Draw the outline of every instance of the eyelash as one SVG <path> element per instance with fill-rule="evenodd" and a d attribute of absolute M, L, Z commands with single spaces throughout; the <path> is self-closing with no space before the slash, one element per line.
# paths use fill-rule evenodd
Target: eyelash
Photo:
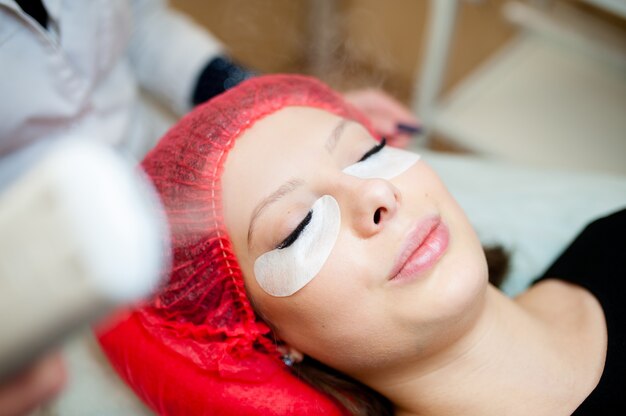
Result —
<path fill-rule="evenodd" d="M 367 159 L 382 150 L 386 145 L 386 139 L 382 138 L 381 142 L 367 152 L 365 154 L 358 162 L 361 162 Z"/>
<path fill-rule="evenodd" d="M 297 239 L 300 235 L 304 229 L 310 222 L 312 218 L 313 211 L 311 209 L 305 217 L 303 221 L 299 223 L 299 224 L 289 236 L 279 244 L 276 248 L 279 249 L 283 249 L 288 247 L 292 245 Z"/>
<path fill-rule="evenodd" d="M 283 249 L 288 247 L 292 245 L 299 237 L 306 227 L 310 222 L 312 218 L 313 211 L 311 209 L 304 218 L 289 235 L 289 236 L 275 247 L 278 249 Z M 386 145 L 386 139 L 382 138 L 381 142 L 375 146 L 365 153 L 357 163 L 361 162 L 366 160 L 375 154 L 381 151 Z"/>

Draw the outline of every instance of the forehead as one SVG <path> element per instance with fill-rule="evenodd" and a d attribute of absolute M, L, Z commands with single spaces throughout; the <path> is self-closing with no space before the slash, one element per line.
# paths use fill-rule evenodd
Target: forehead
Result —
<path fill-rule="evenodd" d="M 269 145 L 278 146 L 283 149 L 300 148 L 318 144 L 328 135 L 329 131 L 340 121 L 341 117 L 320 109 L 305 107 L 286 107 L 261 119 L 243 133 L 236 141 L 234 147 L 229 154 L 228 159 L 238 158 L 240 154 L 248 153 L 249 151 L 256 152 Z M 257 158 L 261 159 L 264 153 L 256 154 Z M 249 157 L 256 157 L 252 153 Z"/>
<path fill-rule="evenodd" d="M 232 183 L 239 188 L 253 186 L 244 194 L 236 192 L 241 204 L 249 199 L 258 201 L 259 197 L 266 195 L 296 174 L 301 174 L 308 164 L 316 160 L 312 155 L 324 151 L 324 145 L 332 130 L 343 118 L 319 109 L 303 107 L 286 107 L 258 121 L 240 136 L 227 156 L 222 177 L 222 186 L 225 196 L 230 192 Z"/>
<path fill-rule="evenodd" d="M 301 176 L 307 172 L 315 172 L 314 162 L 319 159 L 311 155 L 325 152 L 324 146 L 332 130 L 343 118 L 319 109 L 304 107 L 286 107 L 258 121 L 240 136 L 227 156 L 222 177 L 222 192 L 225 222 L 236 250 L 243 247 L 242 234 L 248 235 L 241 228 L 246 226 L 252 211 L 258 202 L 284 183 L 297 175 Z"/>

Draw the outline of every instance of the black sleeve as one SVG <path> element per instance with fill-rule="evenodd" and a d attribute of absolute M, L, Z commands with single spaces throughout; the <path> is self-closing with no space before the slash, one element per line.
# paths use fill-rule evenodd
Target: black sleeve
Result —
<path fill-rule="evenodd" d="M 235 63 L 225 56 L 218 56 L 210 61 L 201 72 L 195 87 L 191 102 L 194 106 L 204 102 L 249 78 L 256 74 L 252 71 L 247 69 Z"/>

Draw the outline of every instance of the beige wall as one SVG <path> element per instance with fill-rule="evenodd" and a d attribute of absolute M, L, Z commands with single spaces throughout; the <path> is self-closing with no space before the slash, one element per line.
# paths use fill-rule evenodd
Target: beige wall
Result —
<path fill-rule="evenodd" d="M 296 72 L 313 73 L 337 87 L 344 88 L 366 85 L 379 85 L 406 102 L 411 94 L 413 80 L 418 70 L 424 42 L 424 33 L 429 1 L 422 0 L 172 0 L 173 5 L 191 15 L 194 19 L 208 28 L 229 47 L 231 54 L 245 64 L 265 72 Z M 489 0 L 476 3 L 462 2 L 447 78 L 447 85 L 456 82 L 512 35 L 514 29 L 502 20 L 499 10 L 503 0 Z M 321 47 L 325 52 L 323 57 L 315 53 Z"/>
<path fill-rule="evenodd" d="M 294 0 L 171 0 L 172 5 L 188 14 L 215 34 L 229 49 L 231 54 L 245 64 L 266 72 L 287 71 L 301 71 L 303 67 L 302 56 L 302 48 L 306 40 L 306 34 L 301 30 L 305 25 L 305 1 Z"/>

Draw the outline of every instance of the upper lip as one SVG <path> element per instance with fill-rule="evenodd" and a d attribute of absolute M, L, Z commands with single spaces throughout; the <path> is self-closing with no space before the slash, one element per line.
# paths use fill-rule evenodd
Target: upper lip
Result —
<path fill-rule="evenodd" d="M 396 277 L 404 267 L 409 259 L 416 250 L 418 250 L 430 234 L 437 226 L 442 221 L 439 215 L 430 215 L 417 222 L 408 233 L 402 245 L 399 253 L 395 260 L 393 267 L 388 278 L 390 280 Z"/>

